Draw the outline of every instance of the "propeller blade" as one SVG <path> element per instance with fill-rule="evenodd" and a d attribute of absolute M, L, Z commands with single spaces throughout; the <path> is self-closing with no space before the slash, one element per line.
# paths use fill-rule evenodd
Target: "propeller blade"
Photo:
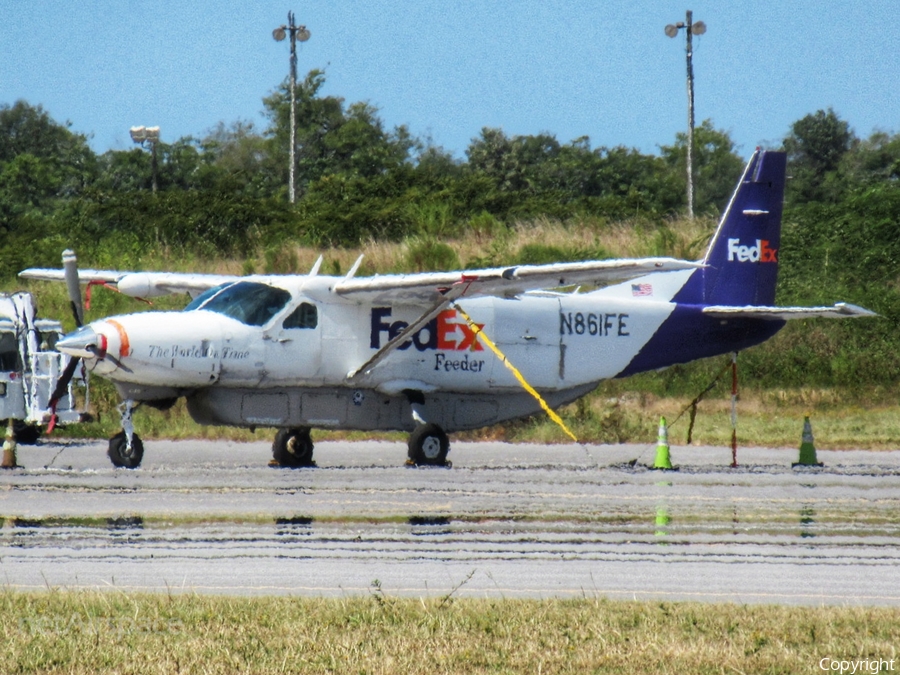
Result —
<path fill-rule="evenodd" d="M 81 291 L 77 266 L 77 258 L 75 254 L 72 250 L 68 249 L 62 253 L 62 259 L 66 283 L 74 319 L 77 327 L 82 327 L 84 318 Z"/>

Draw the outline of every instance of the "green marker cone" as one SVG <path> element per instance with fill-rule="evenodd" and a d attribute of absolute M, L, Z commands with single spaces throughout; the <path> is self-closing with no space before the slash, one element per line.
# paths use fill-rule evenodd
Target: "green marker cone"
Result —
<path fill-rule="evenodd" d="M 655 469 L 672 469 L 668 440 L 666 421 L 664 417 L 661 417 L 659 427 L 657 448 L 655 461 L 653 467 Z"/>
<path fill-rule="evenodd" d="M 804 417 L 804 425 L 799 453 L 799 460 L 792 466 L 823 466 L 818 462 L 809 416 Z"/>

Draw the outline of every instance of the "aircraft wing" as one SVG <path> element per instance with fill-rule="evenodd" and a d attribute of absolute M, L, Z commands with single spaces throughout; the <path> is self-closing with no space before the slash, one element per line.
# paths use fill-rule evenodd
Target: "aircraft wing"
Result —
<path fill-rule="evenodd" d="M 78 269 L 79 281 L 83 284 L 106 284 L 114 287 L 124 294 L 134 297 L 149 298 L 175 293 L 188 293 L 194 296 L 208 289 L 230 281 L 234 281 L 241 278 L 233 275 L 157 272 L 135 272 L 108 270 Z M 54 269 L 30 268 L 19 273 L 19 278 L 52 281 L 65 281 L 64 270 Z"/>
<path fill-rule="evenodd" d="M 752 318 L 776 320 L 785 320 L 815 318 L 853 318 L 877 316 L 877 313 L 852 304 L 838 303 L 831 307 L 786 307 L 752 306 L 739 307 L 729 306 L 709 306 L 703 308 L 703 313 L 714 317 L 725 318 Z"/>
<path fill-rule="evenodd" d="M 340 295 L 364 301 L 386 301 L 433 305 L 445 298 L 449 289 L 456 286 L 453 296 L 499 295 L 511 297 L 527 291 L 554 288 L 571 285 L 603 285 L 657 272 L 698 268 L 702 264 L 668 258 L 644 258 L 513 266 L 488 269 L 364 277 L 356 278 L 350 275 L 336 282 L 333 290 Z M 78 269 L 81 284 L 107 284 L 132 297 L 150 298 L 173 293 L 189 293 L 194 296 L 210 288 L 242 278 L 232 275 L 162 272 L 136 272 L 109 270 Z M 20 278 L 53 281 L 65 281 L 64 269 L 30 268 L 19 273 Z"/>
<path fill-rule="evenodd" d="M 641 259 L 619 259 L 539 265 L 525 265 L 473 270 L 348 278 L 338 281 L 333 290 L 340 295 L 373 302 L 385 301 L 418 304 L 439 302 L 451 287 L 463 285 L 466 289 L 460 294 L 469 297 L 481 295 L 496 295 L 512 297 L 528 291 L 549 289 L 572 285 L 604 285 L 633 278 L 654 272 L 674 271 L 702 267 L 701 263 L 665 258 L 645 258 Z"/>

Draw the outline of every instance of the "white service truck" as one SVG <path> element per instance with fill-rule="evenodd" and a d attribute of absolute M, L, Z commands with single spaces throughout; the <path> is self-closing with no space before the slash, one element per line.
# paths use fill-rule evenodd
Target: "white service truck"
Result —
<path fill-rule="evenodd" d="M 24 291 L 10 294 L 0 294 L 0 421 L 12 420 L 17 441 L 21 443 L 35 443 L 39 437 L 43 426 L 49 424 L 52 416 L 51 401 L 59 379 L 69 362 L 69 357 L 55 350 L 55 345 L 63 330 L 59 321 L 36 318 L 36 309 L 33 297 Z M 89 387 L 85 373 L 79 367 L 56 405 L 56 425 L 63 425 L 86 420 L 89 401 Z"/>

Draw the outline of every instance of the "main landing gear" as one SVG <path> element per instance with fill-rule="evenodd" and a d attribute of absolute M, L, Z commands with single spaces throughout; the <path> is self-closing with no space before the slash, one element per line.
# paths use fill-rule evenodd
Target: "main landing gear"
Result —
<path fill-rule="evenodd" d="M 414 392 L 410 397 L 412 417 L 418 424 L 408 437 L 408 457 L 407 464 L 411 466 L 452 466 L 447 457 L 450 447 L 448 435 L 439 425 L 427 422 L 421 414 L 422 399 L 420 393 L 417 397 Z M 282 428 L 276 434 L 272 446 L 273 458 L 269 466 L 291 468 L 314 467 L 313 454 L 314 447 L 308 427 Z"/>
<path fill-rule="evenodd" d="M 316 466 L 313 460 L 313 453 L 314 447 L 308 426 L 299 428 L 281 429 L 277 432 L 273 444 L 273 465 L 291 468 L 309 467 Z"/>
<path fill-rule="evenodd" d="M 427 422 L 422 414 L 423 396 L 420 392 L 408 391 L 407 395 L 410 402 L 412 417 L 418 424 L 408 438 L 408 459 L 407 464 L 413 466 L 452 466 L 446 458 L 449 451 L 449 439 L 445 431 L 436 424 Z"/>
<path fill-rule="evenodd" d="M 132 417 L 135 406 L 134 400 L 126 400 L 119 407 L 123 430 L 109 439 L 108 454 L 114 466 L 132 469 L 137 468 L 141 463 L 144 451 L 142 441 L 134 432 Z"/>
<path fill-rule="evenodd" d="M 408 464 L 419 466 L 425 465 L 432 466 L 451 466 L 446 458 L 449 451 L 449 439 L 447 435 L 438 425 L 431 423 L 419 424 L 409 437 L 408 444 Z"/>

